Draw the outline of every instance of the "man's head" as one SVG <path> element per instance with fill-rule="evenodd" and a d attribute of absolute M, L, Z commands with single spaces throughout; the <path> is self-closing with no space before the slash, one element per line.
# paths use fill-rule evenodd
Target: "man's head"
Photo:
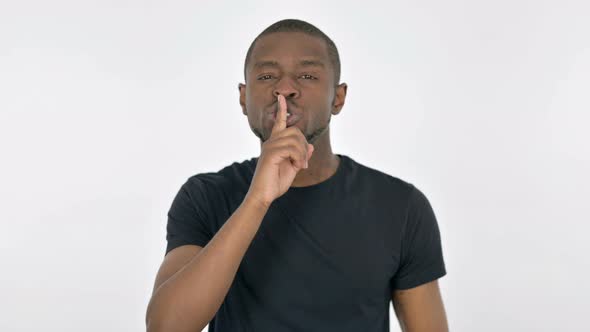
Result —
<path fill-rule="evenodd" d="M 291 19 L 286 19 L 277 22 L 268 27 L 257 36 L 251 44 L 247 52 L 244 65 L 244 80 L 247 81 L 247 69 L 251 59 L 253 49 L 257 41 L 263 37 L 270 34 L 280 32 L 296 32 L 303 33 L 309 36 L 320 38 L 325 42 L 331 66 L 333 71 L 335 84 L 338 84 L 340 77 L 341 64 L 338 50 L 334 42 L 325 34 L 321 30 L 309 23 L 301 20 Z"/>
<path fill-rule="evenodd" d="M 251 130 L 264 142 L 269 138 L 274 121 L 273 116 L 277 108 L 277 97 L 280 93 L 285 96 L 290 117 L 297 121 L 293 125 L 299 127 L 311 144 L 320 139 L 330 139 L 323 133 L 328 132 L 331 115 L 339 113 L 344 103 L 347 87 L 345 83 L 339 84 L 340 74 L 340 62 L 337 49 L 331 39 L 313 25 L 299 20 L 290 19 L 277 22 L 265 29 L 252 43 L 247 53 L 244 66 L 245 85 L 240 83 L 240 102 L 244 115 L 247 115 Z"/>

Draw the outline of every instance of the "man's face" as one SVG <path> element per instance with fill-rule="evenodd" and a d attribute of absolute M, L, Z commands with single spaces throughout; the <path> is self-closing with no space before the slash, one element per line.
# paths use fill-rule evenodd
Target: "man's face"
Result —
<path fill-rule="evenodd" d="M 281 93 L 287 100 L 287 112 L 293 114 L 288 117 L 287 126 L 296 126 L 301 130 L 311 144 L 324 133 L 330 122 L 331 114 L 338 114 L 343 105 L 346 88 L 345 83 L 336 88 L 334 78 L 334 70 L 330 61 L 326 45 L 322 39 L 297 32 L 278 32 L 259 38 L 254 47 L 246 71 L 246 85 L 240 84 L 240 102 L 244 115 L 246 115 L 251 129 L 264 143 L 270 136 L 278 108 L 277 97 Z"/>

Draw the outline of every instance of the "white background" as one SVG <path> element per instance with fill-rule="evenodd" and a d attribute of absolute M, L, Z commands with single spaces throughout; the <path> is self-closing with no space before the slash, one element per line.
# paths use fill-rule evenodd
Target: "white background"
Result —
<path fill-rule="evenodd" d="M 428 196 L 439 220 L 448 275 L 439 280 L 451 331 L 580 331 L 587 327 L 589 262 L 590 132 L 590 4 L 585 1 L 456 1 L 320 2 L 106 1 L 1 1 L 0 10 L 0 331 L 141 331 L 155 276 L 164 254 L 166 214 L 174 196 L 187 177 L 259 155 L 259 145 L 239 107 L 237 84 L 243 81 L 243 59 L 250 43 L 265 27 L 283 18 L 300 18 L 318 26 L 336 42 L 342 59 L 342 81 L 349 84 L 346 106 L 331 124 L 333 152 L 346 154 L 359 162 L 415 184 Z M 400 331 L 392 311 L 391 331 Z"/>

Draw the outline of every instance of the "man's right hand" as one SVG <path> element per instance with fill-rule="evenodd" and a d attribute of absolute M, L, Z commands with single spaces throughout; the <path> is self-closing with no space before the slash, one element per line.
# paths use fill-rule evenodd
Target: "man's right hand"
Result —
<path fill-rule="evenodd" d="M 261 203 L 268 206 L 276 199 L 284 194 L 290 187 L 297 173 L 302 169 L 308 167 L 308 162 L 314 150 L 314 146 L 308 143 L 302 131 L 296 126 L 286 128 L 287 116 L 287 107 L 285 97 L 281 95 L 277 96 L 279 107 L 274 125 L 269 139 L 262 144 L 261 154 L 258 160 L 256 169 L 247 195 L 256 199 Z"/>

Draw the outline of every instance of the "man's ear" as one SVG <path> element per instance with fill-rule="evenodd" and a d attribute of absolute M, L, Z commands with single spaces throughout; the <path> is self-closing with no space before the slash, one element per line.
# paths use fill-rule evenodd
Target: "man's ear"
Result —
<path fill-rule="evenodd" d="M 241 83 L 239 83 L 238 86 L 240 96 L 239 97 L 239 102 L 242 109 L 243 114 L 246 115 L 247 115 L 246 104 L 245 106 L 246 90 L 246 85 Z"/>
<path fill-rule="evenodd" d="M 335 115 L 339 114 L 341 110 L 344 105 L 347 92 L 347 85 L 346 83 L 342 83 L 338 85 L 337 84 L 335 91 L 335 95 L 333 103 L 333 107 L 332 114 Z"/>

